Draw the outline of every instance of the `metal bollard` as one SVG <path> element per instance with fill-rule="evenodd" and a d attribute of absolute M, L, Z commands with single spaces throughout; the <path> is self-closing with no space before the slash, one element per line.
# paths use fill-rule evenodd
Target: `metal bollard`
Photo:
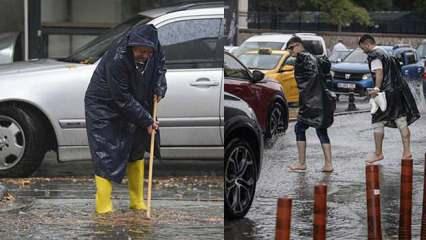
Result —
<path fill-rule="evenodd" d="M 368 226 L 368 240 L 382 240 L 381 222 L 380 201 L 380 196 L 379 173 L 379 167 L 376 165 L 366 165 L 366 184 L 367 204 Z"/>
<path fill-rule="evenodd" d="M 400 211 L 399 234 L 399 240 L 411 240 L 412 206 L 412 199 L 413 177 L 413 159 L 401 159 L 401 174 L 400 197 Z"/>
<path fill-rule="evenodd" d="M 278 198 L 277 209 L 276 231 L 276 234 L 275 239 L 278 240 L 290 240 L 291 217 L 292 203 L 292 199 L 288 197 Z"/>
<path fill-rule="evenodd" d="M 314 194 L 314 223 L 314 228 L 313 239 L 316 240 L 325 240 L 326 238 L 326 229 L 327 207 L 327 185 L 322 183 L 315 185 Z"/>

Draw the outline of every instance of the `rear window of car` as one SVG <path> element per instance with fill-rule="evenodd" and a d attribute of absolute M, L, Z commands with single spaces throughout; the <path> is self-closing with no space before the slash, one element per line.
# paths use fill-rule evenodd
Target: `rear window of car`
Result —
<path fill-rule="evenodd" d="M 254 54 L 243 54 L 238 57 L 241 62 L 246 66 L 249 68 L 254 69 L 267 70 L 275 68 L 278 64 L 282 56 L 283 55 L 275 54 L 268 55 Z"/>
<path fill-rule="evenodd" d="M 304 48 L 310 53 L 314 55 L 323 55 L 324 53 L 323 45 L 322 45 L 321 41 L 317 40 L 302 40 L 303 42 Z"/>

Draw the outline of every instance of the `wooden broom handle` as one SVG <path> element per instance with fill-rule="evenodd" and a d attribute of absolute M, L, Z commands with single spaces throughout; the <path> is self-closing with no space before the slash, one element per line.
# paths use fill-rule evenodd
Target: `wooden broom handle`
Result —
<path fill-rule="evenodd" d="M 147 202 L 147 217 L 151 219 L 151 207 L 152 189 L 152 176 L 153 168 L 154 154 L 154 150 L 156 130 L 154 128 L 151 135 L 150 153 L 149 166 L 148 191 Z M 153 120 L 156 121 L 157 115 L 157 97 L 158 96 L 154 95 L 153 110 Z"/>

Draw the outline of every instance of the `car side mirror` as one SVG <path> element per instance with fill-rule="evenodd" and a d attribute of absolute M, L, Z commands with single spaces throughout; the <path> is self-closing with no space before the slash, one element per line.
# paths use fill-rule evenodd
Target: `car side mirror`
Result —
<path fill-rule="evenodd" d="M 252 81 L 254 82 L 258 82 L 264 79 L 265 74 L 264 73 L 257 70 L 254 70 L 252 73 Z"/>
<path fill-rule="evenodd" d="M 294 71 L 294 66 L 290 65 L 284 65 L 280 70 L 279 72 L 285 72 Z"/>

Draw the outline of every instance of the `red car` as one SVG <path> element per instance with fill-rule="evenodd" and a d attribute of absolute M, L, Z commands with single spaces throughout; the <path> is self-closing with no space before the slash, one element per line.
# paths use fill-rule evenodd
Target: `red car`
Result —
<path fill-rule="evenodd" d="M 287 101 L 283 94 L 280 84 L 276 81 L 264 79 L 264 74 L 261 72 L 256 70 L 252 72 L 246 67 L 236 58 L 230 54 L 225 52 L 224 59 L 225 92 L 227 92 L 237 96 L 246 101 L 255 112 L 258 121 L 264 132 L 266 138 L 272 138 L 272 137 L 285 132 L 288 126 L 288 108 Z"/>

